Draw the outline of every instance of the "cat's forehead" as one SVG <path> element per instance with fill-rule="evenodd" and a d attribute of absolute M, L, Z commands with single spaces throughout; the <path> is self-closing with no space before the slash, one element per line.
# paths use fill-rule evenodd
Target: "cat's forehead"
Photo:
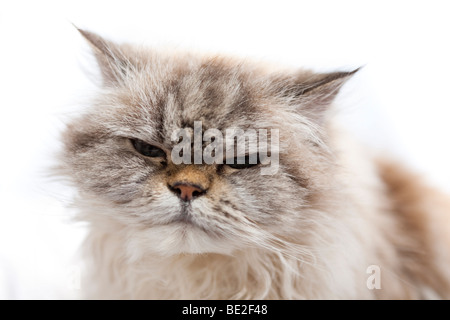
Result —
<path fill-rule="evenodd" d="M 176 103 L 166 105 L 166 112 L 175 112 L 184 126 L 192 126 L 194 121 L 203 121 L 206 127 L 214 127 L 219 129 L 229 126 L 237 121 L 243 123 L 247 119 L 253 121 L 257 110 L 257 103 L 253 85 L 245 69 L 240 66 L 234 65 L 228 62 L 211 60 L 203 62 L 192 70 L 188 70 L 185 74 L 181 75 L 178 80 L 172 88 L 176 97 Z"/>
<path fill-rule="evenodd" d="M 146 70 L 147 74 L 142 76 L 152 79 L 145 83 L 146 87 L 142 90 L 145 94 L 138 98 L 146 100 L 138 102 L 140 112 L 150 114 L 150 117 L 142 117 L 141 120 L 150 120 L 152 125 L 156 125 L 162 136 L 170 136 L 171 132 L 179 128 L 193 128 L 196 121 L 201 121 L 204 130 L 213 129 L 224 130 L 231 127 L 240 127 L 244 129 L 256 126 L 259 119 L 263 119 L 264 115 L 261 111 L 261 93 L 253 78 L 252 72 L 240 64 L 232 61 L 216 58 L 191 61 L 187 58 L 183 60 L 175 60 L 164 61 L 158 66 L 159 72 L 155 66 Z"/>

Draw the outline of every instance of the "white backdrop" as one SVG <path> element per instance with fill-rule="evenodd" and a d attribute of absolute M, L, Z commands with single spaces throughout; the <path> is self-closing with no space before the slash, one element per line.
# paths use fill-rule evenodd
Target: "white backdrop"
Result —
<path fill-rule="evenodd" d="M 342 120 L 359 139 L 383 152 L 392 153 L 423 174 L 434 185 L 450 192 L 450 153 L 447 139 L 450 135 L 450 101 L 449 88 L 450 62 L 448 4 L 444 1 L 235 1 L 18 1 L 0 1 L 0 132 L 1 145 L 0 174 L 0 298 L 72 298 L 78 295 L 79 261 L 74 257 L 83 235 L 83 227 L 70 222 L 71 211 L 65 208 L 69 192 L 44 175 L 47 169 L 53 162 L 53 155 L 58 146 L 58 132 L 62 127 L 62 119 L 73 112 L 95 87 L 83 70 L 95 71 L 87 58 L 89 48 L 71 24 L 94 31 L 110 39 L 154 46 L 167 45 L 226 53 L 262 59 L 294 67 L 308 67 L 321 72 L 365 66 L 344 89 L 340 96 Z"/>

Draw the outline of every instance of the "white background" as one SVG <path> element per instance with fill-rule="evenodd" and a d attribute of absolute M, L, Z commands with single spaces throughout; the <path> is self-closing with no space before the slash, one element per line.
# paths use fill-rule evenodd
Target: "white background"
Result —
<path fill-rule="evenodd" d="M 308 67 L 318 71 L 347 70 L 361 65 L 365 66 L 345 88 L 340 96 L 342 120 L 360 140 L 382 152 L 392 154 L 422 174 L 435 186 L 450 192 L 449 118 L 450 114 L 449 9 L 445 1 L 234 1 L 27 1 L 2 1 L 0 5 L 0 238 L 0 298 L 32 298 L 47 299 L 76 297 L 78 292 L 79 262 L 74 257 L 83 235 L 83 227 L 70 222 L 72 212 L 65 208 L 70 192 L 44 176 L 58 146 L 58 133 L 64 122 L 95 88 L 91 80 L 95 75 L 95 64 L 89 64 L 89 48 L 71 24 L 94 31 L 110 39 L 154 46 L 168 45 L 259 58 L 293 67 Z"/>

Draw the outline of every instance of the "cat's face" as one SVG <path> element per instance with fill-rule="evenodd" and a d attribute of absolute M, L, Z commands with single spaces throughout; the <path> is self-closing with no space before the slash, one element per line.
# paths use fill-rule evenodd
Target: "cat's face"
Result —
<path fill-rule="evenodd" d="M 65 151 L 63 155 L 64 167 L 79 188 L 82 198 L 92 209 L 92 213 L 121 223 L 130 231 L 131 241 L 162 254 L 213 252 L 228 253 L 239 247 L 250 245 L 268 245 L 280 235 L 303 230 L 289 230 L 294 222 L 305 220 L 305 229 L 310 217 L 304 216 L 313 199 L 324 183 L 331 161 L 325 147 L 326 134 L 324 128 L 326 107 L 350 73 L 319 75 L 308 72 L 289 74 L 269 72 L 263 68 L 230 59 L 186 55 L 176 56 L 115 45 L 87 32 L 81 31 L 93 46 L 104 77 L 104 87 L 91 109 L 69 125 L 64 135 Z M 261 170 L 271 163 L 238 166 L 231 164 L 175 164 L 172 155 L 173 147 L 179 142 L 172 138 L 175 131 L 181 128 L 193 133 L 195 120 L 201 122 L 201 130 L 215 129 L 224 133 L 229 128 L 278 130 L 279 136 L 278 168 L 271 174 L 261 175 Z"/>

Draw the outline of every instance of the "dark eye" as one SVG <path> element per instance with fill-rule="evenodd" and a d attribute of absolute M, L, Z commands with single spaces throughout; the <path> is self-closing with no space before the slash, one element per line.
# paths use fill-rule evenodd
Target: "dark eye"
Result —
<path fill-rule="evenodd" d="M 252 167 L 257 165 L 261 162 L 259 162 L 259 157 L 256 155 L 252 156 L 246 155 L 244 159 L 245 163 L 238 163 L 238 159 L 241 159 L 241 162 L 242 162 L 242 158 L 234 158 L 230 164 L 231 161 L 227 160 L 226 159 L 226 164 L 230 167 L 234 169 L 244 169 Z"/>
<path fill-rule="evenodd" d="M 155 146 L 149 144 L 141 140 L 136 139 L 132 139 L 131 141 L 136 151 L 137 151 L 141 154 L 148 157 L 166 157 L 166 153 L 161 149 Z"/>

